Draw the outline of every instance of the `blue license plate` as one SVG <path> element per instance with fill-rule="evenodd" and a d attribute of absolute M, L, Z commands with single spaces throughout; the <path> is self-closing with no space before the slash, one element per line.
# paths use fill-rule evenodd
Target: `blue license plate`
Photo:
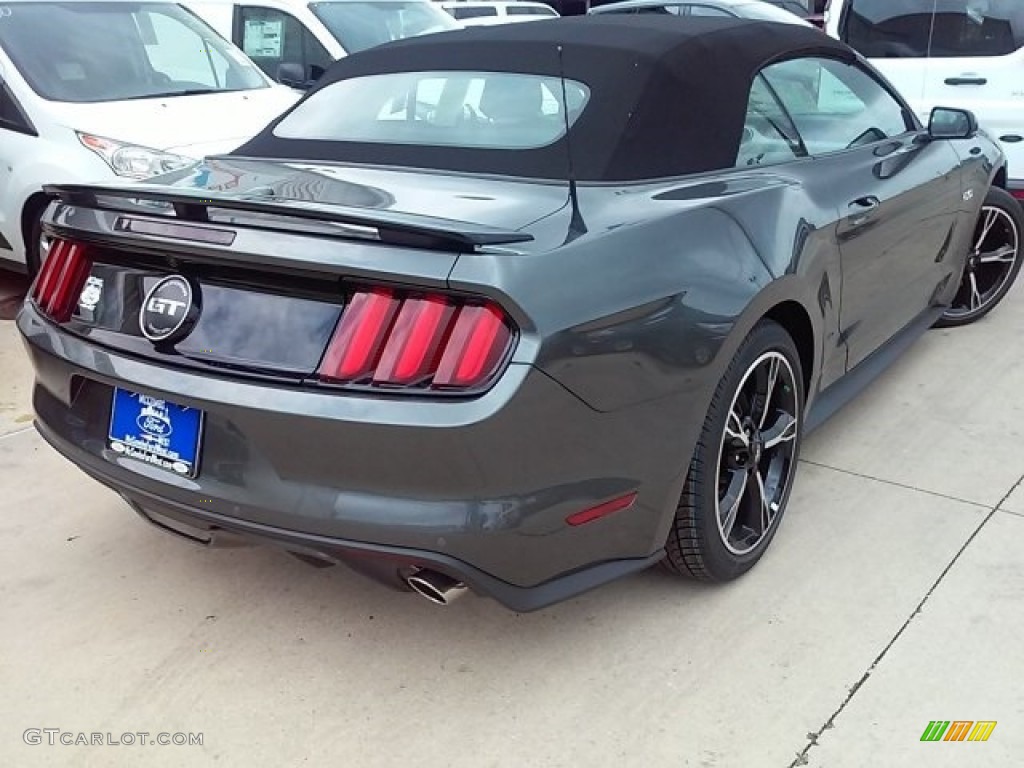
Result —
<path fill-rule="evenodd" d="M 203 411 L 178 405 L 170 401 L 115 388 L 108 436 L 110 449 L 119 454 L 137 459 L 180 475 L 194 477 L 197 471 L 203 419 Z"/>

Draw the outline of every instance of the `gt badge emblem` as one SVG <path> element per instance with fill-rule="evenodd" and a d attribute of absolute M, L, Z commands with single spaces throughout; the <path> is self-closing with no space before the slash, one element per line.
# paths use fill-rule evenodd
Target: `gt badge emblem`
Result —
<path fill-rule="evenodd" d="M 184 277 L 175 275 L 162 279 L 147 293 L 140 310 L 139 321 L 140 329 L 145 337 L 155 343 L 173 343 L 185 337 L 193 328 L 200 312 L 198 296 L 191 283 Z"/>

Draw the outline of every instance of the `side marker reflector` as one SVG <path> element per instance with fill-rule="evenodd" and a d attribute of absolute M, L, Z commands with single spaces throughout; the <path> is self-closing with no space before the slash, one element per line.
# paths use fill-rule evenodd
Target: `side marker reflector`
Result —
<path fill-rule="evenodd" d="M 579 526 L 632 507 L 637 497 L 637 491 L 573 514 L 566 518 L 566 522 L 571 526 Z"/>

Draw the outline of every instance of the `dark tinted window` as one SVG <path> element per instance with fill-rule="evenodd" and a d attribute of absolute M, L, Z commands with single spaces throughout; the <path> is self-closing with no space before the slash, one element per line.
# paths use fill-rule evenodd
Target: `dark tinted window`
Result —
<path fill-rule="evenodd" d="M 956 3 L 940 0 L 934 26 L 930 51 L 932 57 L 979 56 L 998 56 L 1012 53 L 1024 45 L 1024 4 L 1019 0 L 990 0 L 984 3 L 973 0 L 962 0 Z"/>
<path fill-rule="evenodd" d="M 493 7 L 459 7 L 457 6 L 451 9 L 455 19 L 464 19 L 486 17 L 493 17 L 497 16 L 497 9 Z"/>
<path fill-rule="evenodd" d="M 1024 4 L 1019 0 L 892 0 L 850 0 L 841 31 L 842 39 L 867 57 L 965 57 L 1006 55 L 1024 46 Z"/>
<path fill-rule="evenodd" d="M 314 79 L 314 68 L 326 69 L 333 60 L 331 56 L 307 28 L 292 15 L 274 9 L 262 7 L 242 7 L 241 12 L 243 26 L 241 46 L 245 53 L 270 77 L 277 79 L 279 66 L 285 63 L 300 64 L 309 79 Z"/>
<path fill-rule="evenodd" d="M 511 5 L 506 7 L 506 11 L 507 15 L 520 15 L 547 16 L 553 17 L 557 15 L 553 9 L 536 6 L 519 6 Z"/>
<path fill-rule="evenodd" d="M 0 130 L 10 130 L 25 133 L 34 133 L 32 129 L 6 84 L 0 81 Z"/>

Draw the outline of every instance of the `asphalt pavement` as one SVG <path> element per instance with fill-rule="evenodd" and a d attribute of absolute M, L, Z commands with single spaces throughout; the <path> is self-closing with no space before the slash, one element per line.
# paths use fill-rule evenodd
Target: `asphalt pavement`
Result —
<path fill-rule="evenodd" d="M 378 586 L 343 568 L 315 569 L 272 549 L 203 550 L 160 533 L 55 453 L 31 429 L 30 372 L 12 322 L 0 319 L 0 733 L 0 766 L 37 766 L 422 766 L 659 766 L 715 768 L 1020 766 L 1024 760 L 1024 565 L 1019 544 L 1024 540 L 1024 290 L 1019 285 L 995 313 L 971 328 L 930 332 L 867 392 L 809 438 L 784 525 L 759 567 L 739 581 L 719 588 L 690 584 L 654 569 L 541 612 L 521 616 L 469 595 L 446 609 Z M 931 721 L 996 722 L 987 741 L 920 741 Z M 0 274 L 0 317 L 10 318 L 8 298 L 25 287 Z"/>

